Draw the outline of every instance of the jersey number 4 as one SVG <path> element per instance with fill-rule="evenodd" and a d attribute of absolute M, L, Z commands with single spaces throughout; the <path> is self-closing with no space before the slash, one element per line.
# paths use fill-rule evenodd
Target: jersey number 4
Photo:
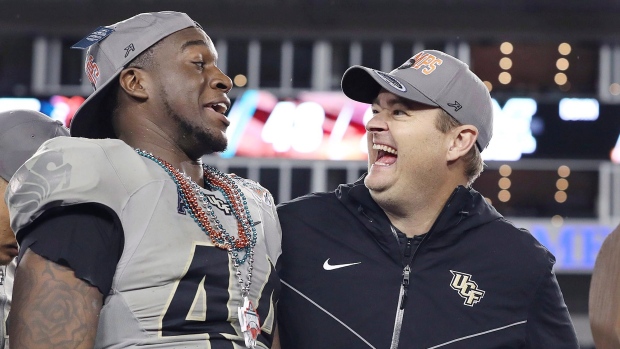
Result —
<path fill-rule="evenodd" d="M 239 287 L 231 275 L 229 267 L 229 257 L 227 252 L 216 247 L 196 244 L 185 274 L 179 281 L 168 306 L 161 320 L 161 336 L 172 336 L 209 333 L 211 337 L 218 336 L 222 333 L 236 334 L 238 325 L 235 320 L 235 327 L 230 321 L 230 314 L 236 314 L 240 292 Z M 270 309 L 269 302 L 257 307 L 261 320 L 266 318 Z M 269 290 L 263 289 L 263 295 L 270 296 L 272 292 L 271 286 Z M 230 300 L 232 295 L 235 300 Z"/>

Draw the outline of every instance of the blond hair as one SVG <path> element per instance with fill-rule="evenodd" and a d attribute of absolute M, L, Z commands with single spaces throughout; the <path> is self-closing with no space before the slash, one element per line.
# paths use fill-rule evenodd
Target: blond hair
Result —
<path fill-rule="evenodd" d="M 469 188 L 480 175 L 484 168 L 484 163 L 477 145 L 474 145 L 464 157 L 462 158 L 465 163 L 465 171 L 464 173 L 468 180 L 467 185 Z M 436 119 L 435 127 L 444 134 L 461 125 L 461 123 L 451 116 L 445 111 L 439 107 L 440 114 Z"/>

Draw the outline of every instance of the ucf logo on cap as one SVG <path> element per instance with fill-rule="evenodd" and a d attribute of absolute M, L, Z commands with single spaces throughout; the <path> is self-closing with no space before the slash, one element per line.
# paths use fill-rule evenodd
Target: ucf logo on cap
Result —
<path fill-rule="evenodd" d="M 418 70 L 420 70 L 423 74 L 428 75 L 435 71 L 437 67 L 443 63 L 442 59 L 436 57 L 436 56 L 425 51 L 421 51 L 413 57 L 399 67 L 398 69 L 403 69 L 412 68 Z"/>

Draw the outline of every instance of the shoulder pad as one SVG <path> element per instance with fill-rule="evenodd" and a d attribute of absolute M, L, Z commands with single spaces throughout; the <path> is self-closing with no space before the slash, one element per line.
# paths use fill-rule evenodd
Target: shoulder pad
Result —
<path fill-rule="evenodd" d="M 10 182 L 6 196 L 11 218 L 11 228 L 16 232 L 33 221 L 50 207 L 63 206 L 91 202 L 100 203 L 109 207 L 119 214 L 128 197 L 149 175 L 145 165 L 140 156 L 130 147 L 122 141 L 113 139 L 97 140 L 78 138 L 60 137 L 45 142 L 33 156 L 15 173 Z"/>

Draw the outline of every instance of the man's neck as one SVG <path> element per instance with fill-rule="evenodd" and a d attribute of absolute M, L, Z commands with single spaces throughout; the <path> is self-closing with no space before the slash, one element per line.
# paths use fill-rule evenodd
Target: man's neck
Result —
<path fill-rule="evenodd" d="M 441 208 L 438 210 L 428 207 L 428 209 L 423 209 L 408 214 L 394 213 L 384 209 L 385 212 L 391 223 L 408 237 L 411 237 L 427 233 L 431 228 L 441 211 Z"/>
<path fill-rule="evenodd" d="M 153 141 L 145 137 L 146 138 L 138 138 L 126 139 L 120 138 L 132 147 L 143 150 L 168 163 L 178 170 L 191 178 L 195 182 L 201 186 L 203 186 L 203 172 L 202 159 L 200 158 L 192 159 L 177 145 L 165 139 L 161 139 L 157 141 Z"/>
<path fill-rule="evenodd" d="M 402 232 L 409 237 L 423 234 L 429 231 L 438 217 L 448 199 L 456 187 L 457 186 L 446 186 L 428 195 L 416 195 L 414 192 L 409 195 L 399 195 L 396 197 L 388 199 L 379 195 L 375 195 L 371 192 L 373 198 L 386 214 L 392 224 Z"/>

